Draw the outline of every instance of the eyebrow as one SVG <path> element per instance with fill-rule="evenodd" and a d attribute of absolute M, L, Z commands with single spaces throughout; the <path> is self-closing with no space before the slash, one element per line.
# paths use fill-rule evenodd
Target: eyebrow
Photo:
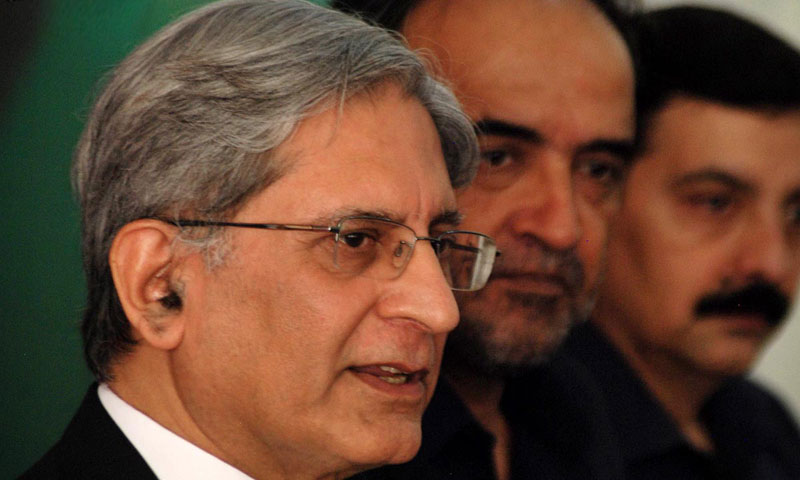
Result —
<path fill-rule="evenodd" d="M 463 218 L 463 214 L 456 210 L 447 210 L 432 219 L 429 225 L 429 229 L 437 226 L 444 225 L 448 225 L 456 227 L 460 224 Z"/>
<path fill-rule="evenodd" d="M 346 208 L 336 210 L 332 215 L 319 219 L 320 222 L 336 223 L 344 217 L 355 216 L 367 216 L 401 223 L 405 222 L 402 216 L 394 212 L 383 210 L 367 210 L 359 208 Z M 448 209 L 434 217 L 429 223 L 429 228 L 441 225 L 447 225 L 458 226 L 461 222 L 463 218 L 463 214 L 457 210 L 452 209 Z"/>
<path fill-rule="evenodd" d="M 506 137 L 538 144 L 546 143 L 544 137 L 538 130 L 497 119 L 488 118 L 478 121 L 475 125 L 476 135 L 484 135 Z M 632 162 L 635 150 L 635 140 L 631 139 L 598 139 L 582 145 L 577 150 L 577 154 L 588 153 L 608 153 L 621 158 L 628 164 Z"/>
<path fill-rule="evenodd" d="M 607 153 L 620 158 L 628 165 L 633 162 L 634 154 L 636 149 L 634 140 L 612 139 L 600 139 L 588 143 L 579 147 L 577 152 L 578 154 L 593 153 Z"/>
<path fill-rule="evenodd" d="M 319 219 L 324 221 L 328 221 L 332 223 L 336 223 L 345 217 L 360 216 L 364 216 L 393 221 L 398 221 L 399 216 L 391 212 L 384 210 L 367 210 L 362 208 L 350 207 L 344 207 L 336 210 L 326 217 Z"/>
<path fill-rule="evenodd" d="M 543 135 L 535 129 L 530 128 L 504 121 L 495 119 L 488 118 L 478 121 L 475 125 L 475 130 L 477 135 L 489 135 L 513 138 L 535 143 L 543 143 L 544 139 Z"/>
<path fill-rule="evenodd" d="M 712 168 L 708 168 L 684 174 L 670 183 L 673 188 L 677 188 L 703 182 L 710 182 L 719 183 L 736 190 L 745 191 L 751 191 L 755 188 L 748 183 L 727 172 Z"/>

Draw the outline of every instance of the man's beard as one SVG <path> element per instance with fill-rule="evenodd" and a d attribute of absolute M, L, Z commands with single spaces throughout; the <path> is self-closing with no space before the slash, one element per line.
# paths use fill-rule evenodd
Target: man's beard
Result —
<path fill-rule="evenodd" d="M 460 324 L 448 337 L 443 363 L 443 371 L 467 371 L 487 376 L 511 377 L 546 361 L 559 346 L 575 324 L 585 321 L 593 307 L 597 291 L 597 278 L 588 288 L 584 286 L 585 276 L 582 263 L 574 251 L 558 252 L 539 245 L 535 252 L 503 252 L 503 263 L 497 267 L 489 283 L 483 290 L 475 292 L 458 292 L 456 296 L 461 313 Z M 549 295 L 514 288 L 513 280 L 528 277 L 544 276 L 563 287 L 561 294 Z M 497 284 L 503 278 L 508 287 L 503 288 Z"/>

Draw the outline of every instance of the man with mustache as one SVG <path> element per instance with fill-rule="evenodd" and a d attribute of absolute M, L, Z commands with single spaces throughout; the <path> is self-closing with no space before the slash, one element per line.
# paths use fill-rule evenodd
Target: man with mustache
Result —
<path fill-rule="evenodd" d="M 605 394 L 628 479 L 800 479 L 800 439 L 796 426 L 775 398 L 743 377 L 786 313 L 800 273 L 800 54 L 756 25 L 721 11 L 684 7 L 645 14 L 638 26 L 643 85 L 637 100 L 643 113 L 642 149 L 626 183 L 620 214 L 611 229 L 607 272 L 591 323 L 575 331 L 566 348 L 593 372 Z"/>
<path fill-rule="evenodd" d="M 621 186 L 634 145 L 634 73 L 630 54 L 621 33 L 623 12 L 615 2 L 603 0 L 347 0 L 333 2 L 334 7 L 364 15 L 402 33 L 411 47 L 434 55 L 438 73 L 448 81 L 477 127 L 482 159 L 474 184 L 457 192 L 460 211 L 464 211 L 463 225 L 493 235 L 502 254 L 483 293 L 456 294 L 461 316 L 460 325 L 448 338 L 441 382 L 423 419 L 423 442 L 419 453 L 411 463 L 371 474 L 368 478 L 456 478 L 460 479 L 523 478 L 619 479 L 598 415 L 593 414 L 592 388 L 570 364 L 558 361 L 539 369 L 552 355 L 572 326 L 587 317 L 602 270 L 608 222 L 618 207 Z"/>

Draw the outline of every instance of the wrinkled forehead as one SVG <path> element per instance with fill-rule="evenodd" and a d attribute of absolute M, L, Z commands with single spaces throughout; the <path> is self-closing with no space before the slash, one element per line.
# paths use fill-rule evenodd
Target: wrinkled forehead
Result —
<path fill-rule="evenodd" d="M 306 219 L 328 219 L 355 214 L 384 213 L 393 220 L 406 222 L 412 220 L 426 227 L 429 221 L 444 212 L 455 208 L 454 195 L 443 156 L 438 133 L 428 112 L 418 99 L 407 95 L 398 87 L 391 85 L 366 95 L 357 95 L 340 106 L 334 106 L 307 118 L 300 123 L 290 138 L 271 154 L 287 164 L 286 174 L 246 206 L 285 215 L 291 212 Z"/>

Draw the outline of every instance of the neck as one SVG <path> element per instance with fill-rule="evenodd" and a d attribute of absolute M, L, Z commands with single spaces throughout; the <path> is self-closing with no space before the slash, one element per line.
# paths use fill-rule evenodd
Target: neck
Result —
<path fill-rule="evenodd" d="M 168 367 L 168 354 L 153 349 L 146 345 L 140 345 L 115 366 L 113 372 L 113 380 L 107 384 L 123 400 L 167 429 L 215 456 L 224 459 L 222 453 L 202 431 L 189 414 L 178 392 L 171 372 Z"/>
<path fill-rule="evenodd" d="M 461 399 L 465 403 L 472 414 L 485 430 L 492 434 L 495 439 L 493 454 L 495 469 L 498 480 L 508 480 L 510 473 L 510 454 L 511 438 L 509 426 L 500 409 L 500 402 L 505 386 L 505 379 L 491 376 L 475 375 L 474 372 L 469 373 L 451 370 L 447 372 L 447 378 Z"/>
<path fill-rule="evenodd" d="M 153 349 L 142 342 L 135 350 L 115 366 L 113 372 L 113 381 L 109 382 L 109 387 L 123 400 L 167 429 L 209 453 L 257 479 L 294 479 L 298 478 L 333 479 L 345 477 L 344 473 L 355 474 L 357 470 L 330 473 L 329 465 L 317 465 L 305 458 L 297 462 L 290 462 L 261 455 L 255 456 L 248 454 L 256 451 L 258 446 L 219 435 L 210 436 L 195 422 L 178 390 L 167 354 Z"/>
<path fill-rule="evenodd" d="M 595 322 L 620 352 L 648 389 L 674 421 L 686 439 L 695 449 L 706 452 L 713 451 L 713 445 L 709 432 L 700 418 L 700 413 L 704 404 L 720 386 L 724 379 L 699 371 L 691 365 L 667 353 L 645 348 L 640 348 L 625 335 L 613 327 L 614 322 L 604 322 L 597 317 Z"/>
<path fill-rule="evenodd" d="M 687 440 L 697 449 L 701 451 L 713 451 L 713 446 L 709 432 L 700 418 L 700 412 L 705 402 L 719 386 L 719 382 L 706 378 L 678 365 L 669 365 L 669 359 L 659 362 L 656 358 L 649 362 L 645 359 L 639 359 L 631 364 L 651 392 L 675 421 Z"/>

